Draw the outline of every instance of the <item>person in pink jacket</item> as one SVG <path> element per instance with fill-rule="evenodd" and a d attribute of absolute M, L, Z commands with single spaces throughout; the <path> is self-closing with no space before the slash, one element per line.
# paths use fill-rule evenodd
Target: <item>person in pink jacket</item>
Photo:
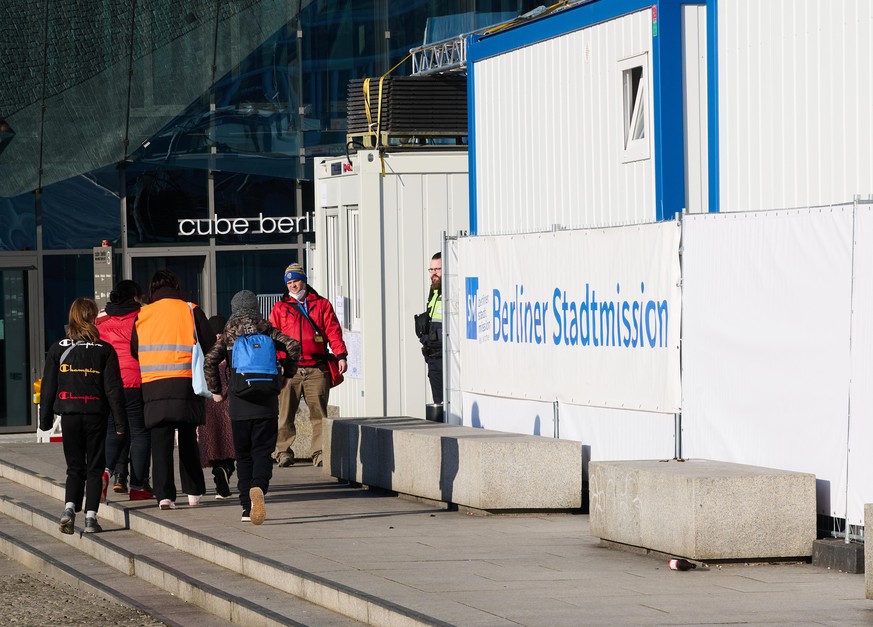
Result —
<path fill-rule="evenodd" d="M 141 287 L 132 280 L 122 280 L 113 289 L 105 309 L 97 317 L 96 326 L 102 340 L 111 344 L 118 355 L 124 390 L 125 403 L 129 424 L 129 451 L 130 463 L 129 500 L 149 500 L 155 498 L 148 485 L 151 449 L 150 432 L 145 428 L 139 362 L 132 356 L 130 343 L 135 318 L 140 311 L 142 296 Z M 110 423 L 106 440 L 106 469 L 103 476 L 103 502 L 111 472 L 115 467 L 125 445 L 125 436 L 116 436 Z"/>
<path fill-rule="evenodd" d="M 277 443 L 273 458 L 282 467 L 291 466 L 295 460 L 292 445 L 296 437 L 295 416 L 303 397 L 309 409 L 312 428 L 312 463 L 316 466 L 322 466 L 322 420 L 326 416 L 330 386 L 330 376 L 327 362 L 329 352 L 337 358 L 340 374 L 347 370 L 347 350 L 342 338 L 342 329 L 332 306 L 328 300 L 318 294 L 307 282 L 307 277 L 301 265 L 296 263 L 286 267 L 284 278 L 287 289 L 285 295 L 272 308 L 269 322 L 277 329 L 300 343 L 301 351 L 297 371 L 280 392 Z"/>

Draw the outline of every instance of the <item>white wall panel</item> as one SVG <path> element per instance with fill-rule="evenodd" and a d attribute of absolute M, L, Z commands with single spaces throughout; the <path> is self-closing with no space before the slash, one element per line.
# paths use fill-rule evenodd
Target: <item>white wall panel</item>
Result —
<path fill-rule="evenodd" d="M 873 3 L 868 0 L 721 0 L 718 4 L 718 55 L 720 211 L 735 211 L 831 204 L 873 191 L 873 80 L 873 36 Z"/>
<path fill-rule="evenodd" d="M 552 403 L 507 398 L 462 392 L 463 414 L 463 425 L 506 432 L 554 437 L 554 411 Z"/>
<path fill-rule="evenodd" d="M 701 213 L 709 210 L 708 161 L 707 46 L 706 15 L 707 7 L 698 5 L 683 5 L 682 10 L 682 51 L 685 175 L 685 208 L 688 213 Z"/>
<path fill-rule="evenodd" d="M 652 24 L 649 9 L 477 62 L 474 71 L 475 111 L 476 191 L 478 234 L 489 234 L 546 230 L 556 223 L 568 227 L 599 226 L 645 222 L 655 219 L 654 158 L 622 164 L 623 134 L 622 77 L 618 61 L 647 52 L 649 85 L 646 108 L 653 111 L 651 82 Z M 651 122 L 647 130 L 654 156 L 654 140 Z"/>
<path fill-rule="evenodd" d="M 634 411 L 576 406 L 562 404 L 559 408 L 559 434 L 561 439 L 577 440 L 585 444 L 589 461 L 673 459 L 675 453 L 674 434 L 675 419 L 673 414 L 660 414 Z M 587 477 L 587 463 L 585 469 Z"/>

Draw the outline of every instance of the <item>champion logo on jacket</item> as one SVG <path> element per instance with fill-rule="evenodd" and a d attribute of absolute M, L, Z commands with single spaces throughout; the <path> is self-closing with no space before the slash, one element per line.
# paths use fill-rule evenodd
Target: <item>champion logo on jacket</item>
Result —
<path fill-rule="evenodd" d="M 82 348 L 101 347 L 104 345 L 100 343 L 96 343 L 81 341 L 76 341 L 69 339 L 63 339 L 59 341 L 59 345 L 63 347 L 67 347 L 75 345 Z"/>
<path fill-rule="evenodd" d="M 58 392 L 58 400 L 77 400 L 82 401 L 87 404 L 90 401 L 102 401 L 101 397 L 93 395 L 75 395 L 70 392 L 64 391 Z"/>
<path fill-rule="evenodd" d="M 61 364 L 59 370 L 62 373 L 79 373 L 83 374 L 87 377 L 89 374 L 101 374 L 101 370 L 90 368 L 74 368 L 67 364 Z"/>

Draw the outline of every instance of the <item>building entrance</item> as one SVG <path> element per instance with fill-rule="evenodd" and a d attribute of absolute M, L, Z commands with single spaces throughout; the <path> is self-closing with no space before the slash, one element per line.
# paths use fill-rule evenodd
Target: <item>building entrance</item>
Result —
<path fill-rule="evenodd" d="M 0 260 L 0 432 L 21 431 L 23 427 L 34 425 L 36 411 L 31 402 L 31 383 L 42 376 L 38 371 L 35 346 L 36 341 L 30 321 L 30 314 L 37 310 L 35 303 L 36 266 L 22 268 L 19 259 L 16 267 L 4 267 Z"/>

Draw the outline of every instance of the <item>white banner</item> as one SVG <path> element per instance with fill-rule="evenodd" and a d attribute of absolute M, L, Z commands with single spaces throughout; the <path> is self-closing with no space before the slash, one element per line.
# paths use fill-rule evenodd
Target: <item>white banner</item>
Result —
<path fill-rule="evenodd" d="M 680 230 L 676 222 L 603 229 L 566 231 L 510 236 L 485 236 L 461 239 L 458 243 L 458 275 L 466 323 L 462 327 L 461 353 L 462 391 L 522 399 L 669 413 L 680 410 L 679 330 L 681 325 L 679 248 Z"/>
<path fill-rule="evenodd" d="M 855 249 L 853 263 L 853 293 L 850 349 L 851 355 L 851 395 L 848 409 L 849 417 L 848 489 L 847 493 L 848 519 L 852 524 L 864 525 L 864 503 L 873 503 L 873 403 L 873 204 L 863 204 L 858 207 L 854 228 Z"/>
<path fill-rule="evenodd" d="M 813 473 L 817 478 L 819 513 L 842 518 L 845 514 L 850 355 L 849 350 L 852 271 L 852 206 L 821 209 L 688 216 L 685 221 L 683 295 L 683 456 Z"/>

